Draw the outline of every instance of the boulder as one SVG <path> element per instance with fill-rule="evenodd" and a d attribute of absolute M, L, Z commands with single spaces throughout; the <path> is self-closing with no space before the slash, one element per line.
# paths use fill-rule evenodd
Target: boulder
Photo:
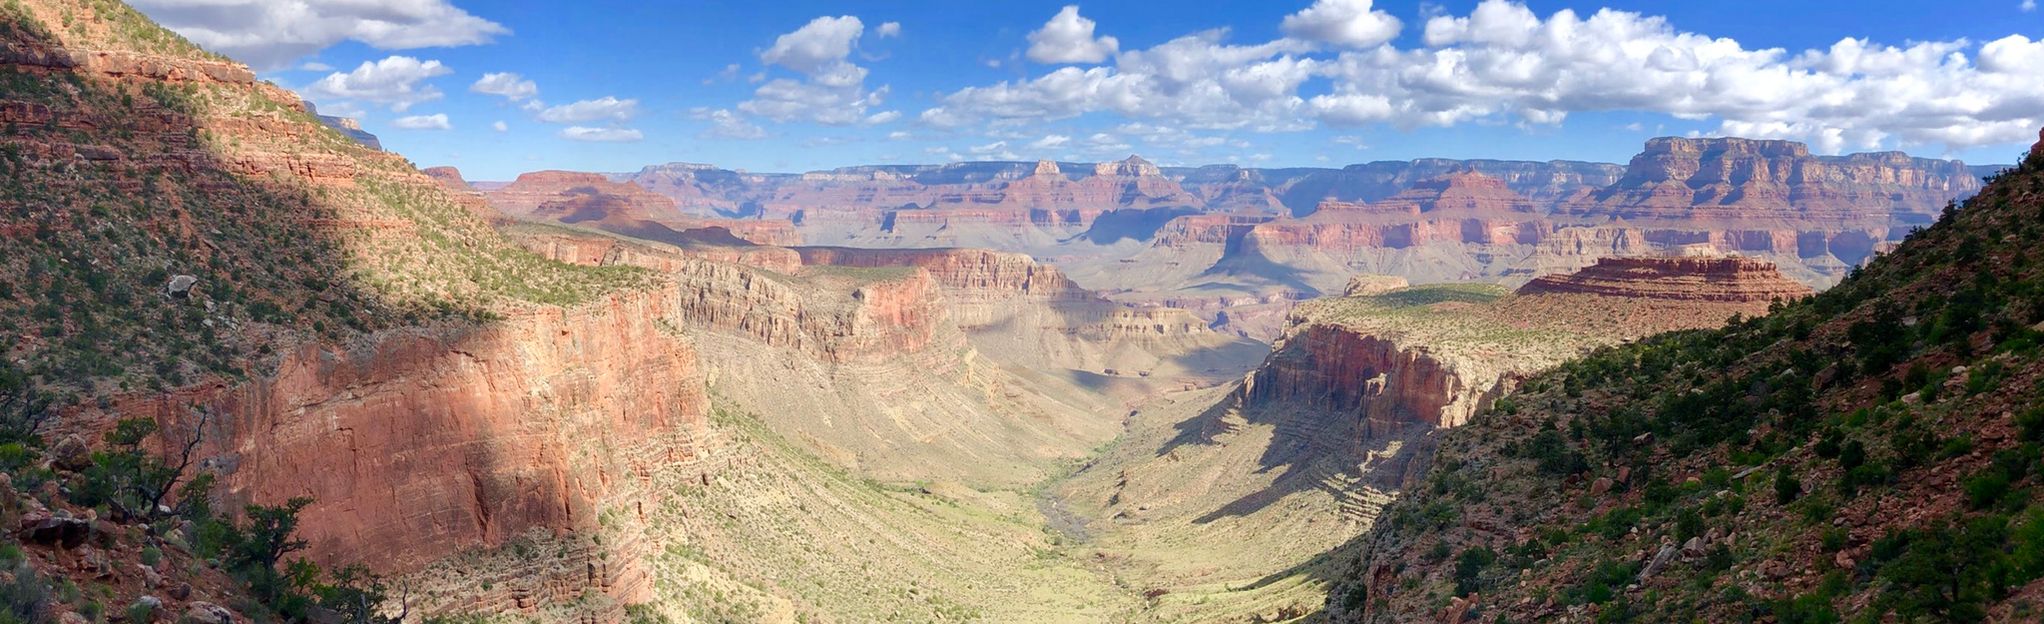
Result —
<path fill-rule="evenodd" d="M 191 290 L 199 280 L 193 275 L 177 275 L 170 278 L 165 287 L 166 295 L 177 298 L 184 298 L 189 296 Z"/>
<path fill-rule="evenodd" d="M 90 466 L 91 460 L 91 450 L 78 435 L 73 434 L 64 437 L 51 447 L 49 452 L 53 465 L 66 470 L 77 471 Z"/>
<path fill-rule="evenodd" d="M 45 545 L 57 545 L 65 549 L 72 549 L 83 545 L 91 533 L 91 521 L 66 517 L 57 517 L 45 512 L 32 512 L 23 517 L 16 532 L 17 536 L 25 543 Z"/>
<path fill-rule="evenodd" d="M 1674 558 L 1678 551 L 1674 544 L 1664 544 L 1660 550 L 1639 573 L 1636 581 L 1643 583 L 1656 575 Z"/>
<path fill-rule="evenodd" d="M 234 620 L 233 613 L 225 608 L 208 602 L 199 601 L 190 603 L 184 615 L 184 620 L 196 624 L 233 624 Z"/>

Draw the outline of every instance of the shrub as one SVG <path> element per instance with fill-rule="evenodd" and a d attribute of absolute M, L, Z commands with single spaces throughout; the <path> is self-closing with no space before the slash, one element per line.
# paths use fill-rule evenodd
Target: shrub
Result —
<path fill-rule="evenodd" d="M 1980 473 L 1965 479 L 1962 484 L 1970 506 L 1974 509 L 1985 509 L 2000 501 L 2010 491 L 2010 479 L 2008 474 L 1996 467 L 1989 467 Z"/>
<path fill-rule="evenodd" d="M 1800 481 L 1795 478 L 1787 465 L 1778 468 L 1774 480 L 1774 487 L 1777 503 L 1786 504 L 1793 501 L 1801 495 L 1802 487 Z"/>
<path fill-rule="evenodd" d="M 1483 571 L 1496 561 L 1498 555 L 1490 549 L 1482 547 L 1472 547 L 1463 551 L 1457 558 L 1455 571 L 1456 595 L 1465 596 L 1475 593 L 1480 589 L 1480 577 Z"/>

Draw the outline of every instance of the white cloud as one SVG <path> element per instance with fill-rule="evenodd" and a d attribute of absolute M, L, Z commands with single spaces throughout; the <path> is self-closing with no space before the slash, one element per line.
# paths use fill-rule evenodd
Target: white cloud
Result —
<path fill-rule="evenodd" d="M 1070 136 L 1051 134 L 1031 143 L 1030 147 L 1034 149 L 1056 149 L 1061 148 L 1071 142 Z"/>
<path fill-rule="evenodd" d="M 314 61 L 310 61 L 300 65 L 297 69 L 302 71 L 321 72 L 329 72 L 335 68 L 325 63 Z"/>
<path fill-rule="evenodd" d="M 828 125 L 876 124 L 889 122 L 899 117 L 896 111 L 868 112 L 881 105 L 889 90 L 885 85 L 869 90 L 863 84 L 869 70 L 848 60 L 864 31 L 863 21 L 854 16 L 826 17 L 817 18 L 795 31 L 778 36 L 773 46 L 760 53 L 761 62 L 791 70 L 802 75 L 802 79 L 756 77 L 755 82 L 765 81 L 755 90 L 753 98 L 737 105 L 738 111 L 779 123 L 807 121 Z M 887 28 L 884 23 L 875 33 Z"/>
<path fill-rule="evenodd" d="M 495 122 L 491 125 L 494 131 L 501 133 L 509 131 L 509 125 L 504 121 L 500 120 Z"/>
<path fill-rule="evenodd" d="M 803 74 L 821 84 L 836 87 L 853 86 L 863 81 L 867 73 L 865 69 L 846 60 L 863 32 L 863 23 L 855 16 L 818 17 L 796 31 L 779 36 L 772 47 L 760 54 L 761 62 L 782 66 Z"/>
<path fill-rule="evenodd" d="M 691 118 L 710 122 L 710 127 L 699 134 L 697 138 L 743 140 L 754 140 L 766 138 L 768 133 L 762 128 L 727 109 L 718 109 L 698 108 L 691 111 Z"/>
<path fill-rule="evenodd" d="M 448 130 L 452 128 L 447 114 L 440 114 L 409 116 L 396 119 L 391 122 L 392 126 L 400 129 L 415 130 Z"/>
<path fill-rule="evenodd" d="M 887 139 L 893 141 L 901 141 L 910 139 L 912 137 L 911 133 L 904 131 L 895 131 L 888 134 Z"/>
<path fill-rule="evenodd" d="M 875 28 L 875 36 L 881 38 L 888 38 L 900 36 L 902 28 L 900 22 L 885 22 Z"/>
<path fill-rule="evenodd" d="M 1289 36 L 1307 40 L 1357 48 L 1373 47 L 1387 42 L 1396 37 L 1402 26 L 1401 21 L 1385 12 L 1373 9 L 1373 0 L 1317 0 L 1312 6 L 1284 18 L 1280 29 Z"/>
<path fill-rule="evenodd" d="M 349 73 L 332 73 L 305 88 L 306 94 L 316 99 L 357 100 L 388 105 L 393 111 L 402 112 L 415 104 L 439 99 L 443 95 L 440 90 L 424 81 L 453 72 L 436 60 L 421 61 L 407 56 L 391 56 L 379 61 L 365 62 Z"/>
<path fill-rule="evenodd" d="M 982 160 L 992 159 L 1013 161 L 1022 158 L 1017 154 L 1009 149 L 1006 141 L 997 141 L 989 144 L 969 147 L 967 151 L 972 157 Z"/>
<path fill-rule="evenodd" d="M 263 70 L 290 66 L 291 61 L 350 39 L 383 51 L 484 44 L 511 32 L 507 27 L 461 10 L 445 0 L 136 0 L 132 3 L 151 18 L 210 50 L 225 54 Z"/>
<path fill-rule="evenodd" d="M 583 100 L 568 104 L 549 107 L 538 112 L 539 121 L 551 123 L 579 123 L 596 121 L 629 122 L 637 115 L 638 99 L 620 99 L 613 96 L 608 96 L 593 100 Z"/>
<path fill-rule="evenodd" d="M 1031 44 L 1026 54 L 1029 60 L 1044 64 L 1099 63 L 1116 53 L 1119 48 L 1118 40 L 1112 36 L 1094 37 L 1096 22 L 1080 16 L 1078 5 L 1067 5 L 1040 29 L 1031 33 L 1026 37 Z"/>
<path fill-rule="evenodd" d="M 639 130 L 623 128 L 599 128 L 579 126 L 571 126 L 560 131 L 559 136 L 565 139 L 590 142 L 635 142 L 643 139 L 643 135 Z"/>
<path fill-rule="evenodd" d="M 508 72 L 497 72 L 485 74 L 469 88 L 471 92 L 499 96 L 515 102 L 536 96 L 539 92 L 535 82 L 522 78 L 519 74 Z"/>
<path fill-rule="evenodd" d="M 984 87 L 970 87 L 941 97 L 938 107 L 924 111 L 922 122 L 951 129 L 989 121 L 1014 123 L 1068 118 L 1091 112 L 1109 111 L 1133 118 L 1171 119 L 1206 128 L 1251 127 L 1268 130 L 1298 129 L 1306 126 L 1295 111 L 1302 104 L 1295 92 L 1325 62 L 1292 56 L 1308 49 L 1309 43 L 1283 40 L 1250 46 L 1227 45 L 1224 31 L 1208 31 L 1175 39 L 1151 49 L 1123 52 L 1112 67 L 1063 67 L 1033 80 L 1000 83 Z"/>
<path fill-rule="evenodd" d="M 2019 9 L 2023 12 L 2032 12 L 2036 10 L 2037 6 L 2036 0 L 2023 0 L 2019 6 Z"/>
<path fill-rule="evenodd" d="M 1229 44 L 1224 30 L 1194 33 L 1145 50 L 1119 52 L 1112 66 L 1059 68 L 1034 78 L 970 87 L 944 94 L 918 118 L 933 127 L 1001 129 L 1101 112 L 1183 129 L 1279 131 L 1325 126 L 1389 125 L 1403 128 L 1468 124 L 1559 125 L 1578 112 L 1627 111 L 1718 123 L 1716 133 L 1810 141 L 1821 151 L 1938 145 L 1951 149 L 2027 142 L 2044 122 L 2044 81 L 2035 80 L 2035 67 L 2044 66 L 2044 43 L 2017 34 L 1981 44 L 1966 40 L 1917 42 L 1896 46 L 1849 38 L 1821 50 L 1750 49 L 1738 41 L 1679 30 L 1662 17 L 1607 9 L 1585 16 L 1566 10 L 1543 17 L 1512 0 L 1485 0 L 1467 15 L 1437 14 L 1424 21 L 1419 46 L 1403 49 L 1387 44 L 1398 30 L 1363 1 L 1320 2 L 1286 19 L 1287 38 L 1254 45 Z"/>

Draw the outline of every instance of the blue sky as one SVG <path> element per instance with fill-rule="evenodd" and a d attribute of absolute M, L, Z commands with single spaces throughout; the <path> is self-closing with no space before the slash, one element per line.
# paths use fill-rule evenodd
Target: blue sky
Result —
<path fill-rule="evenodd" d="M 576 2 L 445 0 L 139 0 L 140 8 L 195 40 L 257 66 L 265 76 L 320 103 L 324 112 L 354 115 L 389 148 L 423 165 L 456 164 L 472 179 L 503 179 L 541 168 L 626 172 L 654 162 L 687 161 L 760 171 L 800 171 L 858 164 L 1007 159 L 1103 160 L 1138 153 L 1161 163 L 1323 166 L 1415 157 L 1625 160 L 1652 135 L 1737 135 L 1804 139 L 1822 153 L 1894 149 L 1979 163 L 2012 161 L 2044 124 L 2044 16 L 2022 0 L 1938 2 L 1661 2 L 1310 0 L 1262 2 L 1031 2 Z"/>

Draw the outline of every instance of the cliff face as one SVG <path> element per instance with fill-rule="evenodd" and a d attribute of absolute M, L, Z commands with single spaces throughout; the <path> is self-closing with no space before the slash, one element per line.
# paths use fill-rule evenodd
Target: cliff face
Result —
<path fill-rule="evenodd" d="M 232 514 L 243 503 L 275 505 L 298 495 L 315 499 L 298 518 L 307 557 L 330 567 L 364 563 L 375 574 L 402 578 L 469 551 L 486 550 L 535 534 L 584 545 L 561 551 L 554 565 L 504 577 L 497 591 L 416 595 L 415 607 L 431 613 L 573 605 L 586 594 L 604 599 L 578 615 L 609 621 L 650 588 L 628 541 L 590 548 L 599 510 L 658 498 L 637 486 L 643 470 L 691 462 L 708 410 L 694 348 L 663 331 L 679 297 L 641 270 L 579 268 L 547 261 L 509 245 L 478 213 L 479 202 L 390 154 L 368 149 L 323 125 L 294 95 L 185 42 L 119 3 L 28 0 L 0 5 L 0 116 L 12 121 L 0 135 L 0 176 L 15 182 L 0 190 L 0 315 L 11 319 L 0 354 L 35 389 L 79 397 L 51 429 L 90 440 L 113 418 L 155 417 L 167 432 L 192 427 L 194 411 L 211 413 L 198 466 L 219 478 L 213 509 Z M 239 609 L 235 594 L 176 596 L 164 592 L 189 569 L 67 565 L 86 554 L 68 551 L 38 573 L 75 582 L 94 597 L 107 585 L 146 587 L 175 615 L 203 600 Z M 190 556 L 189 543 L 136 529 L 154 547 Z M 56 314 L 26 314 L 55 302 Z M 31 267 L 77 268 L 52 275 Z"/>
<path fill-rule="evenodd" d="M 1448 365 L 1435 358 L 1424 345 L 1404 345 L 1336 326 L 1311 324 L 1283 338 L 1264 365 L 1242 387 L 1245 404 L 1254 407 L 1287 404 L 1360 417 L 1362 442 L 1414 425 L 1428 429 L 1459 426 L 1501 392 L 1502 371 Z"/>
<path fill-rule="evenodd" d="M 157 414 L 173 429 L 184 405 L 198 404 L 218 414 L 203 461 L 224 468 L 221 484 L 228 500 L 264 502 L 309 495 L 317 501 L 302 518 L 298 534 L 310 543 L 309 557 L 325 564 L 361 563 L 390 573 L 416 570 L 470 549 L 499 547 L 534 530 L 551 535 L 596 532 L 599 510 L 659 497 L 641 490 L 635 476 L 659 466 L 688 463 L 697 451 L 693 442 L 705 429 L 708 404 L 692 346 L 662 331 L 661 323 L 680 314 L 674 292 L 620 294 L 573 309 L 534 309 L 489 327 L 409 330 L 386 332 L 346 350 L 309 344 L 285 357 L 276 374 L 243 387 L 211 386 L 119 406 L 119 414 Z M 641 553 L 593 548 L 530 576 L 507 578 L 497 603 L 443 597 L 419 606 L 432 613 L 450 609 L 519 612 L 540 605 L 572 602 L 586 589 L 629 603 L 650 592 L 650 579 L 635 567 Z"/>
<path fill-rule="evenodd" d="M 696 230 L 680 244 L 657 250 L 621 238 L 550 228 L 513 226 L 505 229 L 506 236 L 526 249 L 552 260 L 584 266 L 637 266 L 665 273 L 680 270 L 685 258 L 739 265 L 787 274 L 797 273 L 803 264 L 799 253 L 787 248 L 747 244 L 719 227 Z"/>
<path fill-rule="evenodd" d="M 1023 254 L 975 249 L 871 249 L 816 247 L 796 248 L 805 264 L 865 268 L 914 267 L 926 270 L 944 287 L 968 293 L 983 293 L 997 296 L 1002 293 L 1048 298 L 1085 298 L 1089 295 L 1055 268 L 1040 264 Z"/>
<path fill-rule="evenodd" d="M 1928 223 L 1948 201 L 1978 193 L 1981 180 L 1961 162 L 1913 158 L 1897 152 L 1858 154 L 1837 157 L 1813 156 L 1802 143 L 1731 138 L 1703 139 L 1662 138 L 1651 140 L 1614 185 L 1590 194 L 1585 200 L 1567 202 L 1566 210 L 1575 213 L 1633 219 L 1657 219 L 1711 222 L 1755 222 L 1782 221 L 1821 224 L 1860 223 Z"/>
<path fill-rule="evenodd" d="M 1808 287 L 1784 278 L 1772 263 L 1738 257 L 1627 257 L 1601 259 L 1594 265 L 1572 274 L 1541 276 L 1518 290 L 1522 294 L 1570 293 L 1651 299 L 1745 303 L 1791 302 L 1814 294 Z"/>
<path fill-rule="evenodd" d="M 708 218 L 684 215 L 674 200 L 634 184 L 613 181 L 601 174 L 559 171 L 543 171 L 524 174 L 511 184 L 484 193 L 490 204 L 506 214 L 517 218 L 581 226 L 671 243 L 685 243 L 692 237 L 688 231 L 716 227 L 747 242 L 764 245 L 787 245 L 799 243 L 802 238 L 788 221 L 778 220 Z"/>
<path fill-rule="evenodd" d="M 1284 183 L 1278 192 L 1296 216 L 1307 214 L 1325 200 L 1374 202 L 1388 198 L 1419 183 L 1459 173 L 1472 172 L 1503 182 L 1510 191 L 1542 206 L 1548 206 L 1586 190 L 1602 188 L 1618 180 L 1624 169 L 1615 164 L 1562 161 L 1543 162 L 1475 160 L 1419 159 L 1411 161 L 1383 161 L 1354 165 L 1335 171 L 1313 171 Z"/>

